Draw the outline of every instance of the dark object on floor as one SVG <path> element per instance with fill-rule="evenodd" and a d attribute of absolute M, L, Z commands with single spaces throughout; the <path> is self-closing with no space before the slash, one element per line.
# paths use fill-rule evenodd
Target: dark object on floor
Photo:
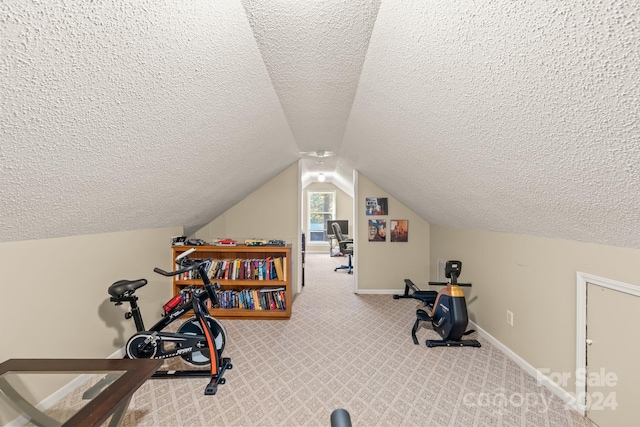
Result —
<path fill-rule="evenodd" d="M 443 339 L 439 340 L 426 340 L 426 345 L 430 347 L 443 346 L 465 346 L 478 347 L 482 345 L 476 340 L 461 340 L 462 337 L 475 332 L 474 330 L 466 331 L 468 323 L 468 314 L 464 294 L 457 281 L 462 265 L 460 261 L 447 261 L 445 271 L 446 277 L 452 279 L 438 294 L 433 291 L 421 291 L 409 280 L 405 278 L 405 295 L 401 296 L 397 295 L 393 298 L 406 298 L 410 297 L 420 300 L 427 309 L 417 309 L 415 323 L 412 329 L 412 337 L 414 344 L 418 344 L 416 333 L 422 321 L 430 322 L 433 328 Z M 412 294 L 407 293 L 409 288 L 413 290 Z"/>
<path fill-rule="evenodd" d="M 331 427 L 352 427 L 349 412 L 342 408 L 338 408 L 332 412 L 330 417 Z"/>
<path fill-rule="evenodd" d="M 434 303 L 437 296 L 437 291 L 427 290 L 421 290 L 409 279 L 405 279 L 405 290 L 403 295 L 393 295 L 394 299 L 408 298 L 412 298 L 420 300 L 423 304 L 423 307 Z M 430 286 L 432 283 L 430 281 Z"/>

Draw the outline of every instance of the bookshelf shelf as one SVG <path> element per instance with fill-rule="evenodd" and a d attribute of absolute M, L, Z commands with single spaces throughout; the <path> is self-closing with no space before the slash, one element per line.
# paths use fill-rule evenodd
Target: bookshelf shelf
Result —
<path fill-rule="evenodd" d="M 270 288 L 278 288 L 279 303 L 284 303 L 284 309 L 276 308 L 276 304 L 271 305 L 272 309 L 218 308 L 210 309 L 211 315 L 217 318 L 254 319 L 289 319 L 291 314 L 291 284 L 290 280 L 291 252 L 291 245 L 281 246 L 249 246 L 240 244 L 236 246 L 218 246 L 214 245 L 192 246 L 172 246 L 173 259 L 183 252 L 195 247 L 195 252 L 189 256 L 193 259 L 211 259 L 215 261 L 237 261 L 241 263 L 253 261 L 279 260 L 282 268 L 277 277 L 275 272 L 270 275 L 271 279 L 262 276 L 261 280 L 257 276 L 250 279 L 227 279 L 211 277 L 211 281 L 220 283 L 220 292 L 235 291 L 247 293 L 254 289 L 257 294 Z M 190 286 L 202 286 L 202 281 L 198 279 L 186 279 L 174 275 L 171 293 L 176 296 L 183 289 Z"/>
<path fill-rule="evenodd" d="M 282 281 L 272 280 L 268 281 L 246 280 L 232 280 L 210 279 L 214 282 L 218 282 L 222 290 L 223 289 L 228 287 L 232 288 L 239 287 L 281 287 L 289 284 L 287 281 Z M 183 287 L 198 285 L 202 285 L 202 281 L 198 279 L 192 280 L 177 280 L 174 282 L 176 286 Z"/>

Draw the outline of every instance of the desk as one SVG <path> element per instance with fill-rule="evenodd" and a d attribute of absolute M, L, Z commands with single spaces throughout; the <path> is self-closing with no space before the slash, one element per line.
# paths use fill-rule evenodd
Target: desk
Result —
<path fill-rule="evenodd" d="M 11 359 L 0 364 L 0 397 L 21 415 L 36 425 L 57 426 L 97 426 L 102 424 L 114 413 L 110 426 L 119 424 L 133 394 L 147 379 L 151 377 L 162 364 L 162 360 L 146 359 Z M 86 403 L 66 420 L 56 420 L 43 413 L 17 391 L 14 385 L 19 385 L 30 376 L 53 374 L 107 374 L 108 381 L 103 387 L 98 387 L 93 396 L 85 397 Z"/>

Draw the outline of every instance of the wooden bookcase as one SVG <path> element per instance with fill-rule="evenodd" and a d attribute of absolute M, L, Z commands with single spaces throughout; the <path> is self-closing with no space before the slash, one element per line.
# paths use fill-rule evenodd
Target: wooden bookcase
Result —
<path fill-rule="evenodd" d="M 193 259 L 234 260 L 264 260 L 270 258 L 278 258 L 282 260 L 284 280 L 276 280 L 236 279 L 232 280 L 211 278 L 212 283 L 219 282 L 221 291 L 230 290 L 240 291 L 246 289 L 284 288 L 285 300 L 285 309 L 266 310 L 234 308 L 218 308 L 210 310 L 211 315 L 218 318 L 255 319 L 290 319 L 292 298 L 291 283 L 291 245 L 281 246 L 248 246 L 240 243 L 236 246 L 218 246 L 214 245 L 192 246 L 172 246 L 174 260 L 180 253 L 192 248 L 197 250 L 189 256 Z M 199 278 L 186 280 L 174 275 L 172 288 L 173 295 L 177 295 L 181 290 L 189 286 L 202 286 L 202 282 Z"/>

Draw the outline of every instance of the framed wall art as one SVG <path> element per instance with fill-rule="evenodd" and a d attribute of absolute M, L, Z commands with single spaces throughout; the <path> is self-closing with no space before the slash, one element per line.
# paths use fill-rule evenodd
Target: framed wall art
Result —
<path fill-rule="evenodd" d="M 386 242 L 386 220 L 382 219 L 378 219 L 376 220 L 368 220 L 368 242 Z"/>
<path fill-rule="evenodd" d="M 366 215 L 388 215 L 388 198 L 372 198 L 366 197 Z"/>
<path fill-rule="evenodd" d="M 390 242 L 408 242 L 408 220 L 390 220 Z"/>

